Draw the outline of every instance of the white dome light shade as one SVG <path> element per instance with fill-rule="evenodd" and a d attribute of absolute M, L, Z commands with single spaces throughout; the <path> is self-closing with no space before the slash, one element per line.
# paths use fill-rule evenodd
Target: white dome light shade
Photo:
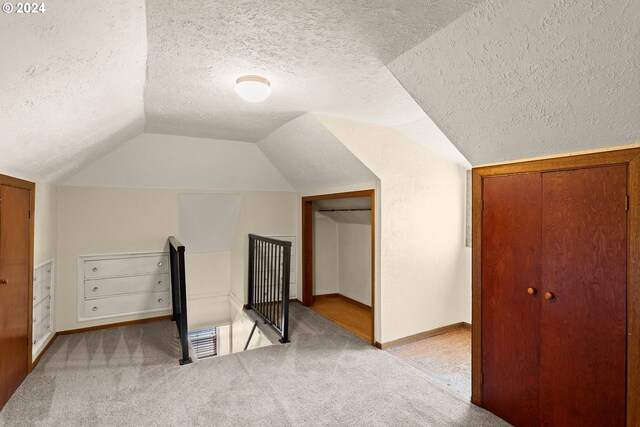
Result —
<path fill-rule="evenodd" d="M 269 97 L 271 93 L 270 82 L 265 78 L 254 75 L 248 75 L 238 78 L 236 81 L 236 85 L 235 89 L 237 94 L 246 101 L 253 102 L 260 102 Z"/>

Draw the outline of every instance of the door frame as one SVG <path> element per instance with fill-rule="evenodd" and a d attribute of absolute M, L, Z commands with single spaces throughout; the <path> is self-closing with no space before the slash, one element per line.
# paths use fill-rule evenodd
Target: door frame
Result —
<path fill-rule="evenodd" d="M 627 165 L 627 190 L 628 196 L 627 233 L 627 356 L 626 379 L 626 423 L 628 427 L 633 427 L 632 420 L 640 419 L 640 378 L 637 374 L 640 370 L 640 148 L 632 148 L 588 154 L 575 155 L 491 166 L 474 168 L 472 172 L 472 393 L 471 402 L 482 407 L 482 232 L 483 188 L 483 181 L 485 177 L 533 172 L 546 172 L 621 164 Z"/>
<path fill-rule="evenodd" d="M 302 197 L 301 201 L 302 206 L 302 303 L 307 307 L 313 305 L 313 201 L 351 198 L 358 197 L 369 197 L 371 202 L 371 344 L 375 346 L 375 249 L 376 245 L 375 234 L 375 189 L 364 190 L 338 193 L 326 194 Z"/>
<path fill-rule="evenodd" d="M 0 185 L 8 186 L 28 190 L 30 195 L 29 240 L 28 278 L 27 287 L 28 285 L 28 323 L 27 328 L 28 332 L 27 361 L 27 375 L 32 371 L 34 366 L 32 357 L 33 311 L 33 278 L 34 256 L 34 240 L 35 194 L 36 184 L 32 182 L 0 174 Z"/>

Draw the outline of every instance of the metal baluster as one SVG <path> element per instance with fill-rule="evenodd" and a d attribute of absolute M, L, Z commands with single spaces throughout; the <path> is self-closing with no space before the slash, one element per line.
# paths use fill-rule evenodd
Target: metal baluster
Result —
<path fill-rule="evenodd" d="M 269 285 L 267 289 L 267 297 L 269 301 L 269 305 L 267 305 L 267 317 L 270 323 L 273 323 L 273 264 L 272 266 L 273 260 L 273 244 L 269 242 L 269 257 L 267 263 L 269 269 L 267 274 Z"/>
<path fill-rule="evenodd" d="M 278 309 L 277 302 L 278 302 L 277 295 L 277 264 L 276 266 L 277 258 L 277 253 L 279 246 L 274 244 L 273 245 L 273 251 L 272 264 L 271 262 L 272 268 L 272 314 L 271 319 L 273 324 L 277 326 L 277 307 Z"/>
<path fill-rule="evenodd" d="M 290 272 L 291 248 L 291 244 L 289 243 L 284 247 L 283 274 L 284 287 L 283 290 L 283 301 L 282 324 L 282 338 L 280 341 L 281 343 L 285 343 L 289 342 L 288 335 L 288 328 L 289 306 L 289 294 Z"/>
<path fill-rule="evenodd" d="M 282 299 L 281 284 L 281 267 L 280 269 L 282 259 L 281 255 L 282 251 L 282 246 L 278 246 L 276 263 L 277 269 L 276 281 L 277 283 L 277 305 L 276 316 L 275 318 L 278 329 L 281 329 L 282 326 L 280 321 L 281 317 L 282 307 L 282 302 L 281 297 Z"/>
<path fill-rule="evenodd" d="M 260 242 L 260 254 L 259 254 L 261 266 L 260 264 L 260 276 L 261 274 L 260 283 L 260 303 L 259 310 L 261 313 L 263 309 L 264 299 L 264 246 L 264 242 Z"/>
<path fill-rule="evenodd" d="M 261 256 L 262 252 L 261 250 L 262 242 L 258 240 L 256 246 L 256 253 L 258 264 L 257 268 L 258 274 L 256 294 L 256 301 L 255 308 L 259 311 L 260 304 L 262 300 L 261 297 L 262 293 L 261 291 L 262 269 L 262 261 Z"/>
<path fill-rule="evenodd" d="M 255 240 L 249 235 L 249 259 L 248 288 L 248 304 L 250 308 L 253 304 L 254 298 L 254 279 L 255 275 L 254 266 L 254 252 Z"/>

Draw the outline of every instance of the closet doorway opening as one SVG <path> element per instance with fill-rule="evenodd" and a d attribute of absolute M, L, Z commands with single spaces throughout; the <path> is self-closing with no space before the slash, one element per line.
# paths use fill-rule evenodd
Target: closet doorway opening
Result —
<path fill-rule="evenodd" d="M 359 191 L 302 197 L 302 266 L 303 270 L 302 303 L 306 306 L 374 345 L 375 341 L 374 327 L 375 299 L 375 205 L 374 190 Z"/>

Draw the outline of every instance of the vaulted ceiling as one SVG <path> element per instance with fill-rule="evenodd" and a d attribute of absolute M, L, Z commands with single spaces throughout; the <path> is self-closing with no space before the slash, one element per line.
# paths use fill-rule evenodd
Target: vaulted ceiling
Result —
<path fill-rule="evenodd" d="M 486 2 L 394 60 L 388 67 L 413 97 L 467 159 L 475 165 L 635 143 L 640 142 L 640 3 L 636 0 L 591 0 L 587 1 L 529 0 L 495 0 Z"/>
<path fill-rule="evenodd" d="M 252 0 L 219 0 L 206 4 L 200 1 L 154 0 L 147 2 L 147 17 L 149 50 L 145 102 L 148 132 L 152 132 L 257 142 L 284 124 L 306 112 L 322 112 L 385 125 L 396 125 L 423 118 L 425 114 L 384 65 L 427 38 L 473 7 L 480 0 L 413 0 L 395 1 L 283 0 L 267 2 Z M 240 101 L 234 91 L 235 80 L 245 74 L 259 74 L 270 80 L 274 94 L 268 101 L 257 105 Z"/>
<path fill-rule="evenodd" d="M 339 159 L 325 164 L 324 177 L 334 164 L 357 164 L 344 149 L 305 113 L 313 112 L 390 126 L 462 166 L 636 142 L 640 137 L 640 21 L 640 3 L 634 0 L 596 0 L 572 2 L 561 0 L 382 0 L 346 2 L 335 0 L 261 2 L 256 0 L 221 0 L 214 2 L 187 0 L 113 0 L 107 3 L 92 0 L 50 0 L 43 15 L 2 14 L 0 22 L 0 170 L 34 179 L 61 181 L 142 132 L 260 143 L 258 147 L 277 165 L 277 156 L 303 158 L 310 153 L 294 142 L 308 140 L 321 147 L 325 140 Z M 252 73 L 262 74 L 272 82 L 273 96 L 261 104 L 247 104 L 234 94 L 235 78 Z M 287 175 L 287 166 L 280 165 L 282 175 Z M 286 152 L 273 152 L 279 145 Z"/>

